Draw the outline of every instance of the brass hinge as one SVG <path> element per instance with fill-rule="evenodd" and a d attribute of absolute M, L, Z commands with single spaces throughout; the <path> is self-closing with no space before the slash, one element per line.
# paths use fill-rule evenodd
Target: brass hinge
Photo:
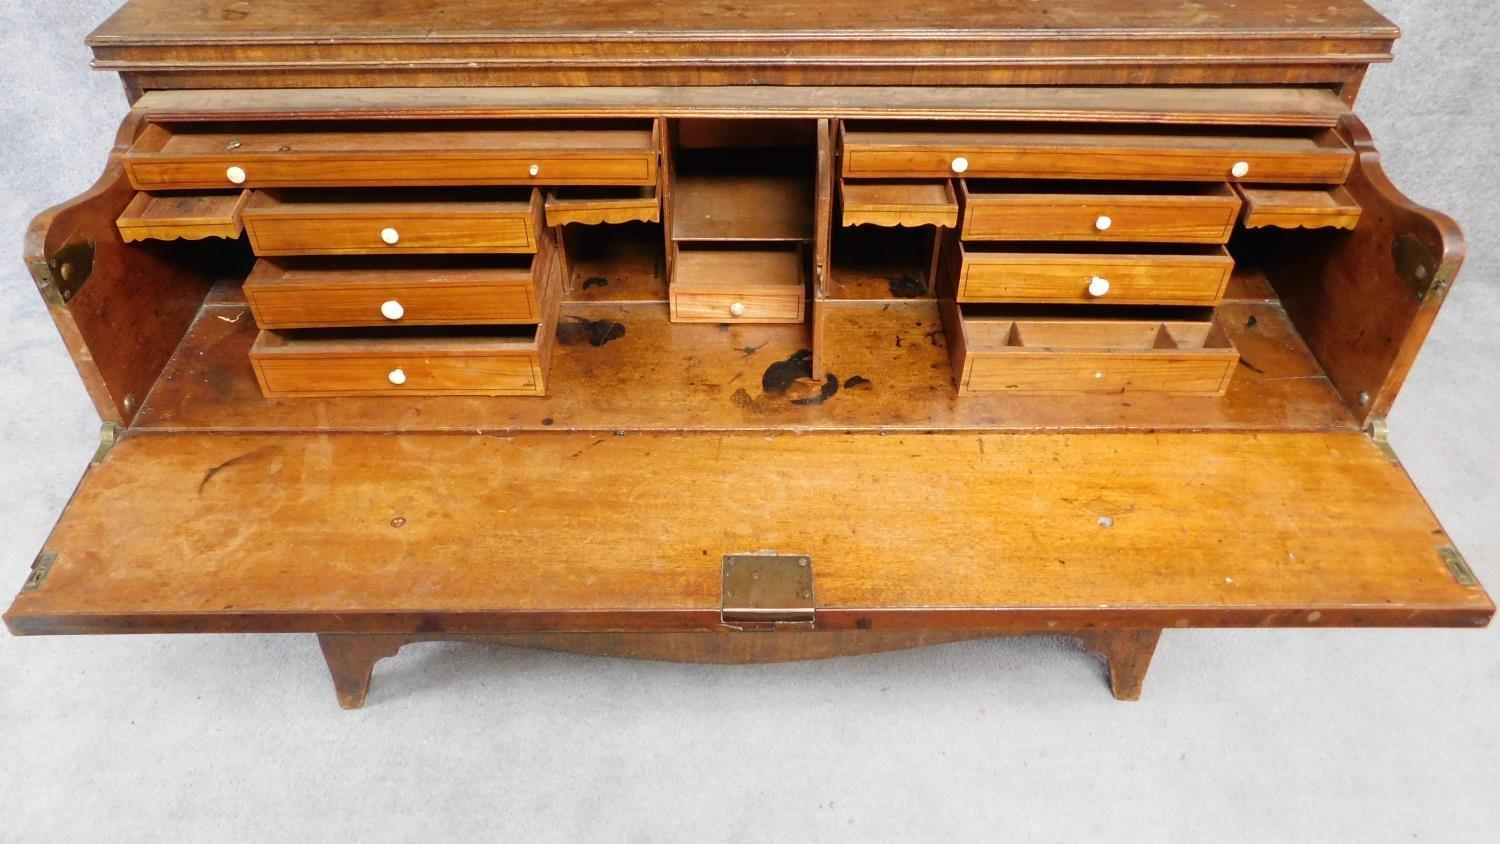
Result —
<path fill-rule="evenodd" d="M 34 591 L 40 587 L 50 573 L 56 561 L 57 554 L 49 552 L 38 555 L 32 564 L 30 573 L 21 591 Z"/>
<path fill-rule="evenodd" d="M 728 554 L 723 556 L 721 610 L 721 618 L 724 624 L 747 630 L 764 630 L 792 626 L 810 627 L 815 620 L 812 563 L 809 555 L 784 555 L 770 550 L 757 553 Z"/>
<path fill-rule="evenodd" d="M 1478 586 L 1478 581 L 1462 554 L 1455 548 L 1451 546 L 1440 546 L 1437 551 L 1455 581 L 1461 585 L 1468 586 Z"/>
<path fill-rule="evenodd" d="M 91 467 L 101 464 L 105 458 L 120 440 L 123 430 L 116 422 L 104 422 L 100 430 L 100 444 L 90 461 Z"/>
<path fill-rule="evenodd" d="M 1425 242 L 1414 234 L 1406 233 L 1393 238 L 1392 255 L 1398 277 L 1404 280 L 1417 300 L 1424 301 L 1430 299 L 1437 301 L 1446 295 L 1458 270 L 1458 263 L 1451 262 L 1444 265 Z"/>
<path fill-rule="evenodd" d="M 1365 432 L 1393 465 L 1399 466 L 1401 463 L 1399 458 L 1389 441 L 1389 431 L 1387 422 L 1384 417 L 1373 417 L 1366 423 Z"/>
<path fill-rule="evenodd" d="M 91 275 L 95 259 L 96 243 L 92 237 L 82 232 L 75 232 L 46 261 L 31 261 L 28 268 L 44 298 L 49 304 L 64 305 L 68 304 Z"/>

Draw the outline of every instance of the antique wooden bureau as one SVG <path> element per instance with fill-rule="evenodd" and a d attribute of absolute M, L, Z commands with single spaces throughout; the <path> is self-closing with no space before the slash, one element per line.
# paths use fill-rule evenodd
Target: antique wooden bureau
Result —
<path fill-rule="evenodd" d="M 1495 608 L 1389 448 L 1383 422 L 1464 257 L 1456 223 L 1407 201 L 1384 176 L 1374 142 L 1351 110 L 1369 63 L 1389 60 L 1397 29 L 1358 0 L 1109 0 L 892 2 L 528 0 L 132 0 L 90 37 L 97 67 L 121 73 L 131 107 L 104 175 L 89 192 L 38 217 L 28 235 L 26 261 L 104 421 L 103 443 L 5 619 L 14 634 L 317 633 L 343 706 L 362 705 L 375 662 L 413 640 L 473 640 L 643 658 L 741 662 L 818 658 L 1022 633 L 1070 634 L 1106 658 L 1115 695 L 1136 698 L 1161 629 L 1234 626 L 1485 626 Z"/>

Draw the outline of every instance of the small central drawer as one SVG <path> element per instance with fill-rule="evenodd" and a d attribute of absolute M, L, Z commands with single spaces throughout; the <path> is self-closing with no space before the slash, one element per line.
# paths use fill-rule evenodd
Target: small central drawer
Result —
<path fill-rule="evenodd" d="M 454 266 L 450 261 L 435 267 L 429 260 L 359 259 L 357 263 L 330 263 L 328 259 L 260 259 L 242 288 L 258 326 L 265 329 L 281 329 L 399 325 L 437 325 L 535 323 L 541 320 L 542 281 L 547 277 L 544 265 L 550 258 L 550 249 L 531 256 L 497 256 Z"/>
<path fill-rule="evenodd" d="M 1226 244 L 1234 230 L 1242 202 L 1232 188 L 1224 184 L 1121 185 L 1108 183 L 1073 183 L 986 181 L 960 181 L 964 208 L 962 238 L 973 240 L 1014 241 L 1077 241 Z"/>
<path fill-rule="evenodd" d="M 959 390 L 963 394 L 1007 393 L 1024 394 L 1128 393 L 1133 392 L 1216 396 L 1225 392 L 1240 357 L 1226 334 L 1216 323 L 1186 321 L 1063 319 L 1016 319 L 1001 313 L 972 312 L 952 302 L 945 307 L 944 324 Z"/>
<path fill-rule="evenodd" d="M 541 203 L 538 191 L 521 189 L 384 199 L 359 192 L 257 192 L 243 212 L 243 221 L 256 255 L 263 256 L 404 253 L 529 253 L 537 250 Z"/>
<path fill-rule="evenodd" d="M 544 395 L 544 333 L 553 327 L 545 326 L 504 326 L 487 330 L 465 329 L 463 333 L 431 333 L 418 335 L 371 332 L 357 337 L 334 331 L 260 332 L 249 354 L 258 380 L 266 397 L 448 395 Z"/>
<path fill-rule="evenodd" d="M 675 260 L 669 295 L 671 320 L 680 323 L 796 323 L 804 320 L 806 293 L 804 259 L 801 250 L 796 248 L 740 249 L 694 249 L 681 250 Z"/>
<path fill-rule="evenodd" d="M 309 122 L 227 126 L 216 124 L 150 124 L 124 157 L 124 168 L 137 190 L 186 190 L 191 189 L 396 186 L 556 185 L 651 185 L 656 182 L 657 144 L 651 123 L 644 121 L 613 121 L 608 123 L 458 122 L 391 124 L 378 127 L 355 122 Z"/>
<path fill-rule="evenodd" d="M 1313 134 L 1246 134 L 1170 131 L 1157 132 L 1138 128 L 1117 132 L 1021 131 L 1004 127 L 932 131 L 926 128 L 868 128 L 854 122 L 843 136 L 843 176 L 851 178 L 937 178 L 941 177 L 1193 181 L 1234 181 L 1250 183 L 1343 184 L 1352 168 L 1355 154 L 1332 131 L 1323 130 Z"/>
<path fill-rule="evenodd" d="M 1234 260 L 1223 246 L 1123 247 L 1080 243 L 1071 248 L 1040 246 L 997 246 L 961 241 L 957 247 L 957 297 L 959 302 L 987 302 L 1193 306 L 1212 306 L 1219 301 L 1233 271 Z"/>

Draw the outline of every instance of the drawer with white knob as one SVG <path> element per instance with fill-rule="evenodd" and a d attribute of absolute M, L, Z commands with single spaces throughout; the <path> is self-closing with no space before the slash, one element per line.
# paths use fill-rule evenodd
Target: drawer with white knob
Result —
<path fill-rule="evenodd" d="M 375 131 L 363 124 L 335 121 L 274 122 L 236 126 L 211 123 L 153 123 L 147 126 L 124 157 L 124 168 L 137 190 L 319 187 L 525 185 L 651 185 L 656 182 L 657 140 L 649 120 L 573 122 L 417 122 Z"/>
<path fill-rule="evenodd" d="M 1173 246 L 1165 247 L 1080 244 L 1070 247 L 986 244 L 960 241 L 944 258 L 944 270 L 956 274 L 955 292 L 959 302 L 1193 306 L 1213 306 L 1221 300 L 1235 262 L 1224 246 Z"/>
<path fill-rule="evenodd" d="M 961 236 L 969 240 L 1014 241 L 1077 241 L 1218 244 L 1228 243 L 1239 215 L 1242 200 L 1228 184 L 1180 184 L 990 181 L 960 180 L 960 196 L 963 209 Z"/>
<path fill-rule="evenodd" d="M 1354 152 L 1332 131 L 1251 134 L 1241 131 L 1154 130 L 1146 127 L 1122 127 L 1118 132 L 991 130 L 982 124 L 912 125 L 865 124 L 854 120 L 846 125 L 843 140 L 843 176 L 850 178 L 927 178 L 946 177 L 1206 181 L 1296 184 L 1342 184 L 1354 162 Z"/>
<path fill-rule="evenodd" d="M 1240 356 L 1222 327 L 1211 321 L 1163 321 L 1159 320 L 1014 318 L 1002 312 L 949 302 L 943 305 L 943 321 L 955 378 L 960 394 L 1015 394 L 1146 393 L 1216 396 L 1226 392 Z"/>
<path fill-rule="evenodd" d="M 794 323 L 803 321 L 806 301 L 805 258 L 801 249 L 682 249 L 675 259 L 669 295 L 672 322 L 683 323 Z"/>
<path fill-rule="evenodd" d="M 341 191 L 337 192 L 256 192 L 243 211 L 242 218 L 253 249 L 258 256 L 381 254 L 535 253 L 541 216 L 541 197 L 535 189 L 501 189 L 485 191 L 456 191 L 444 193 L 406 192 L 397 198 L 378 192 Z"/>
<path fill-rule="evenodd" d="M 436 266 L 429 260 L 351 259 L 261 258 L 242 287 L 258 327 L 272 329 L 398 325 L 473 325 L 535 323 L 541 320 L 542 281 L 547 277 L 545 266 L 552 258 L 551 248 L 544 248 L 534 256 L 492 256 L 462 263 L 449 259 Z"/>
<path fill-rule="evenodd" d="M 368 331 L 358 334 L 324 330 L 298 331 L 261 331 L 249 354 L 263 394 L 269 398 L 324 396 L 514 395 L 543 395 L 547 353 L 544 333 L 553 330 L 550 325 L 504 326 L 439 333 L 433 330 L 420 334 Z"/>

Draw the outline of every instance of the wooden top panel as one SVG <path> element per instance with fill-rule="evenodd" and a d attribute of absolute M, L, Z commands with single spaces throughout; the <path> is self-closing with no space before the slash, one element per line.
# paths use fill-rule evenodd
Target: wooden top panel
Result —
<path fill-rule="evenodd" d="M 721 555 L 770 548 L 812 556 L 818 627 L 825 629 L 1074 629 L 1084 626 L 1184 626 L 1483 625 L 1494 612 L 1483 588 L 1458 584 L 1438 552 L 1450 542 L 1405 473 L 1360 432 L 1311 434 L 985 434 L 914 435 L 533 434 L 510 437 L 429 435 L 129 435 L 84 480 L 44 549 L 55 561 L 40 588 L 21 592 L 5 619 L 14 632 L 684 630 L 719 629 Z"/>
<path fill-rule="evenodd" d="M 786 36 L 918 34 L 1006 38 L 1066 38 L 1079 35 L 1110 34 L 1125 37 L 1232 34 L 1307 37 L 1333 34 L 1396 37 L 1397 29 L 1361 0 L 1204 0 L 1190 4 L 1174 0 L 1054 0 L 1045 3 L 984 0 L 937 0 L 925 3 L 879 0 L 856 3 L 809 4 L 803 0 L 690 0 L 686 2 L 644 2 L 640 0 L 425 0 L 421 2 L 385 3 L 362 0 L 255 0 L 131 0 L 91 35 L 90 44 L 198 41 L 207 43 L 314 42 L 330 40 L 416 41 L 533 39 L 584 35 L 636 41 L 659 36 Z"/>
<path fill-rule="evenodd" d="M 644 2 L 637 0 L 447 0 L 377 3 L 370 0 L 133 0 L 90 36 L 97 67 L 133 74 L 140 89 L 325 87 L 710 85 L 1339 84 L 1371 62 L 1389 61 L 1397 29 L 1360 0 L 1062 0 L 1055 2 L 968 0 L 812 4 L 799 0 Z"/>
<path fill-rule="evenodd" d="M 134 108 L 154 122 L 379 118 L 404 120 L 434 118 L 717 116 L 937 118 L 1034 121 L 1335 127 L 1351 110 L 1333 91 L 1306 88 L 1226 87 L 853 87 L 758 85 L 682 87 L 488 87 L 252 89 L 153 91 L 143 95 Z"/>

